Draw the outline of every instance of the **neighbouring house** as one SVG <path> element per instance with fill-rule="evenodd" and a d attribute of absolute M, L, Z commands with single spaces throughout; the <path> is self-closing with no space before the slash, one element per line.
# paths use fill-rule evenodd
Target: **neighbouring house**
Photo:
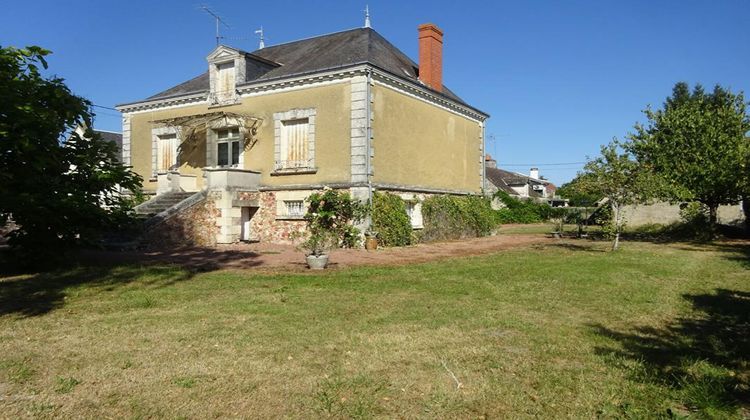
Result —
<path fill-rule="evenodd" d="M 99 134 L 104 141 L 107 141 L 115 144 L 119 153 L 118 156 L 122 161 L 122 133 L 97 129 L 92 130 Z"/>
<path fill-rule="evenodd" d="M 122 161 L 122 133 L 118 132 L 104 130 L 98 129 L 92 129 L 93 132 L 98 134 L 105 141 L 110 142 L 116 145 L 118 154 L 118 160 Z M 85 131 L 85 126 L 79 126 L 74 130 L 82 137 Z"/>
<path fill-rule="evenodd" d="M 567 206 L 567 200 L 555 197 L 556 190 L 556 186 L 539 175 L 539 168 L 531 168 L 528 175 L 505 170 L 497 167 L 497 162 L 488 153 L 485 157 L 486 184 L 485 189 L 488 193 L 493 194 L 498 190 L 503 191 L 516 198 L 529 199 L 546 202 L 552 206 Z"/>
<path fill-rule="evenodd" d="M 117 106 L 123 115 L 123 161 L 144 178 L 144 190 L 155 197 L 137 208 L 141 213 L 154 215 L 150 234 L 158 241 L 205 245 L 247 240 L 285 243 L 304 230 L 305 198 L 326 186 L 346 191 L 366 202 L 375 190 L 393 192 L 415 203 L 410 211 L 414 228 L 421 227 L 421 199 L 434 194 L 481 194 L 484 183 L 484 127 L 488 115 L 472 106 L 442 84 L 443 32 L 432 23 L 418 26 L 419 61 L 418 65 L 369 26 L 258 49 L 252 53 L 221 45 L 207 56 L 207 72 L 146 99 Z"/>

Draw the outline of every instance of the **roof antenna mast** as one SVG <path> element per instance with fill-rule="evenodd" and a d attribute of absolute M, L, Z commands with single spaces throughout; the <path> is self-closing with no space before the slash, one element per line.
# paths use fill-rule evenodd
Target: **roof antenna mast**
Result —
<path fill-rule="evenodd" d="M 367 28 L 371 28 L 370 14 L 369 11 L 369 5 L 366 5 L 365 14 L 365 23 L 364 27 Z"/>
<path fill-rule="evenodd" d="M 218 14 L 213 11 L 206 5 L 203 5 L 199 7 L 210 15 L 215 18 L 216 30 L 216 43 L 217 47 L 220 43 L 220 40 L 226 38 L 220 35 L 220 24 L 224 25 L 227 28 L 231 28 Z"/>
<path fill-rule="evenodd" d="M 262 25 L 260 29 L 255 31 L 255 34 L 259 34 L 260 41 L 259 42 L 259 49 L 261 49 L 265 48 L 264 37 L 264 31 Z"/>

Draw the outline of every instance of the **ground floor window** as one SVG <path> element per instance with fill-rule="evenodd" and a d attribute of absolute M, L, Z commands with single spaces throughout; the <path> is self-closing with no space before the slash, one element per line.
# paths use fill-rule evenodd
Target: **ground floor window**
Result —
<path fill-rule="evenodd" d="M 419 229 L 423 228 L 422 216 L 421 211 L 421 206 L 418 202 L 414 201 L 405 201 L 406 212 L 409 217 L 411 223 L 412 229 Z"/>

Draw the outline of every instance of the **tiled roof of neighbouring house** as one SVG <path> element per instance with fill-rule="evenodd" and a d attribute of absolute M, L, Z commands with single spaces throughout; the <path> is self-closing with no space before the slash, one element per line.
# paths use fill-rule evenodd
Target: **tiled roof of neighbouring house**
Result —
<path fill-rule="evenodd" d="M 244 84 L 247 84 L 313 73 L 367 63 L 398 77 L 418 83 L 418 65 L 374 30 L 370 28 L 359 28 L 268 47 L 251 52 L 252 55 L 277 63 L 281 65 L 251 80 L 247 80 Z M 150 97 L 146 100 L 152 100 L 209 91 L 209 72 L 206 72 L 192 79 Z M 468 105 L 445 86 L 442 92 L 433 91 L 436 95 L 441 95 L 464 105 Z"/>
<path fill-rule="evenodd" d="M 114 143 L 117 147 L 118 155 L 117 153 L 118 161 L 122 160 L 120 159 L 122 148 L 122 134 L 117 132 L 105 131 L 93 129 L 94 132 L 99 134 L 103 140 Z"/>

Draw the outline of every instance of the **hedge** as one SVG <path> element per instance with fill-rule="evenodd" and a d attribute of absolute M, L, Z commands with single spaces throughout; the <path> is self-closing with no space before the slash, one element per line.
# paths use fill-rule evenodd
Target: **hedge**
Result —
<path fill-rule="evenodd" d="M 426 242 L 442 240 L 486 236 L 499 224 L 498 213 L 491 208 L 491 202 L 489 198 L 478 196 L 454 196 L 440 195 L 427 198 L 422 204 L 422 211 L 424 227 L 421 239 Z"/>
<path fill-rule="evenodd" d="M 506 206 L 498 211 L 498 215 L 500 223 L 517 223 L 521 224 L 538 223 L 549 220 L 552 215 L 552 209 L 549 205 L 531 200 L 520 200 L 512 197 L 504 191 L 499 191 L 494 195 Z"/>
<path fill-rule="evenodd" d="M 411 244 L 412 232 L 412 227 L 409 217 L 406 212 L 406 206 L 404 200 L 400 197 L 393 194 L 376 192 L 373 197 L 372 218 L 372 229 L 378 233 L 379 243 L 384 246 L 404 246 Z"/>

